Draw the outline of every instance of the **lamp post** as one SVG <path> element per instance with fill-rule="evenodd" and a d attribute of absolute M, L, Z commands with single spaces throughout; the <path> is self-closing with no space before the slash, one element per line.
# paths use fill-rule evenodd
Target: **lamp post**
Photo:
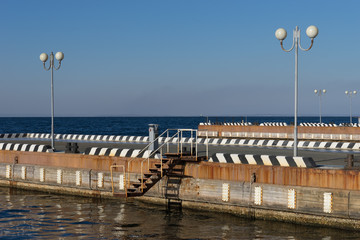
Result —
<path fill-rule="evenodd" d="M 320 124 L 322 123 L 321 108 L 322 103 L 321 101 L 322 95 L 326 93 L 326 89 L 318 89 L 320 90 L 315 89 L 314 92 L 315 94 L 319 96 L 319 112 L 320 120 Z"/>
<path fill-rule="evenodd" d="M 280 28 L 276 30 L 275 35 L 278 40 L 280 40 L 281 49 L 285 51 L 285 52 L 289 52 L 293 50 L 295 46 L 295 101 L 294 106 L 295 104 L 294 115 L 294 156 L 297 156 L 297 126 L 298 104 L 298 48 L 299 48 L 304 51 L 307 51 L 311 49 L 313 45 L 314 39 L 318 34 L 318 29 L 317 27 L 312 25 L 307 28 L 306 32 L 307 36 L 311 39 L 311 44 L 309 48 L 305 49 L 301 47 L 300 38 L 300 30 L 297 25 L 293 32 L 293 43 L 291 48 L 287 50 L 283 48 L 283 40 L 287 37 L 287 33 L 285 29 L 284 28 Z"/>
<path fill-rule="evenodd" d="M 352 99 L 353 95 L 357 94 L 357 91 L 355 90 L 353 91 L 345 91 L 345 94 L 349 96 L 350 102 L 350 122 L 352 125 Z"/>
<path fill-rule="evenodd" d="M 59 61 L 59 63 L 58 67 L 55 67 L 54 60 L 54 56 L 53 52 L 51 52 L 50 57 L 50 64 L 48 68 L 45 65 L 46 61 L 48 60 L 48 56 L 46 53 L 42 53 L 40 56 L 40 60 L 43 62 L 43 66 L 46 71 L 50 70 L 51 68 L 51 146 L 53 150 L 55 150 L 54 143 L 54 97 L 53 70 L 59 70 L 61 66 L 61 62 L 64 58 L 64 54 L 62 52 L 58 52 L 55 54 L 55 58 Z"/>

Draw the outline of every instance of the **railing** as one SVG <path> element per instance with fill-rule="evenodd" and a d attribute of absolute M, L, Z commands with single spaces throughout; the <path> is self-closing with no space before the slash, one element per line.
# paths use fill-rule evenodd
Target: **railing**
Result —
<path fill-rule="evenodd" d="M 114 194 L 114 189 L 113 174 L 113 168 L 122 168 L 124 175 L 123 174 L 124 179 L 126 175 L 125 167 L 124 165 L 111 165 L 110 168 L 111 178 L 112 194 Z M 125 183 L 125 182 L 124 180 L 124 185 L 125 195 L 127 198 L 127 187 Z"/>
<path fill-rule="evenodd" d="M 163 176 L 163 158 L 162 149 L 165 144 L 168 144 L 169 141 L 172 140 L 177 136 L 179 136 L 179 130 L 177 130 L 177 132 L 168 140 L 168 138 L 166 139 L 165 140 L 163 144 L 162 144 L 156 149 L 152 152 L 155 154 L 159 151 L 160 151 L 160 163 L 161 175 L 161 179 Z M 143 192 L 144 185 L 144 181 L 143 176 L 144 176 L 143 167 L 144 162 L 147 161 L 147 172 L 149 172 L 150 165 L 149 163 L 150 157 L 147 158 L 142 161 L 141 162 L 141 192 Z M 169 130 L 169 129 L 165 131 L 168 133 L 172 130 Z M 169 146 L 167 146 L 167 149 L 169 149 Z M 178 151 L 179 149 L 179 144 L 178 146 Z M 177 138 L 179 139 L 179 137 Z M 167 139 L 168 141 L 166 141 Z M 181 140 L 177 140 L 179 141 Z M 168 150 L 167 152 L 169 152 Z"/>
<path fill-rule="evenodd" d="M 130 188 L 131 183 L 130 182 L 130 163 L 135 160 L 138 156 L 149 148 L 149 146 L 158 141 L 162 137 L 166 134 L 166 137 L 163 143 L 156 149 L 145 159 L 141 161 L 141 192 L 145 191 L 144 190 L 144 162 L 147 161 L 147 172 L 149 172 L 150 166 L 150 157 L 160 151 L 160 161 L 161 179 L 163 176 L 163 148 L 166 144 L 167 152 L 170 153 L 170 148 L 169 144 L 174 142 L 172 142 L 175 137 L 178 137 L 176 144 L 177 144 L 177 154 L 183 155 L 183 132 L 190 132 L 190 140 L 191 138 L 190 145 L 191 143 L 190 150 L 192 156 L 194 154 L 193 149 L 194 143 L 195 141 L 195 158 L 197 159 L 198 155 L 198 151 L 197 142 L 198 142 L 197 135 L 197 130 L 191 129 L 167 129 L 154 140 L 148 144 L 145 148 L 140 151 L 137 156 L 132 159 L 128 161 L 127 176 L 127 188 Z M 172 136 L 171 133 L 171 132 L 176 131 Z M 195 131 L 195 140 L 193 134 Z"/>

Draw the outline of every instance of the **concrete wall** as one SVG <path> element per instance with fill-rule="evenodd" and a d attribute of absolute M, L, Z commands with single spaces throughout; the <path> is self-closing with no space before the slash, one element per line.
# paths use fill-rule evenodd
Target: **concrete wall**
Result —
<path fill-rule="evenodd" d="M 233 214 L 257 219 L 274 220 L 297 223 L 308 225 L 314 225 L 356 230 L 360 230 L 360 193 L 357 191 L 351 191 L 336 189 L 319 188 L 292 186 L 231 181 L 209 180 L 189 178 L 182 179 L 180 194 L 180 198 L 183 202 L 183 206 L 198 209 L 227 212 Z M 153 198 L 159 198 L 164 195 L 156 189 L 152 189 L 146 196 L 144 201 L 158 201 Z M 330 211 L 325 212 L 324 207 L 324 193 L 332 196 Z M 256 195 L 255 188 L 262 188 L 261 204 L 255 204 Z M 294 191 L 295 195 L 294 208 L 289 208 L 289 190 Z M 228 186 L 228 199 L 223 197 L 224 191 L 224 184 Z"/>
<path fill-rule="evenodd" d="M 294 167 L 261 166 L 234 164 L 210 163 L 203 162 L 187 164 L 185 168 L 185 176 L 182 180 L 179 196 L 184 206 L 194 208 L 227 212 L 238 215 L 261 219 L 277 220 L 304 224 L 336 227 L 360 230 L 360 186 L 359 171 L 293 168 Z M 78 154 L 44 153 L 29 153 L 10 151 L 0 151 L 0 185 L 58 193 L 111 198 L 118 197 L 124 194 L 124 190 L 120 189 L 120 179 L 124 173 L 117 168 L 113 174 L 114 189 L 115 195 L 112 194 L 111 179 L 109 168 L 110 164 L 126 164 L 131 159 L 99 156 L 86 156 Z M 165 203 L 164 196 L 166 181 L 166 177 L 159 182 L 140 200 Z M 134 159 L 130 165 L 130 180 L 135 181 L 141 177 L 140 172 L 141 161 L 145 159 Z M 80 172 L 81 178 L 80 185 L 77 180 Z M 151 160 L 150 165 L 154 164 L 157 160 Z M 24 177 L 24 169 L 26 169 L 26 177 Z"/>
<path fill-rule="evenodd" d="M 240 126 L 218 125 L 199 125 L 198 128 L 199 132 L 198 133 L 200 137 L 205 137 L 207 131 L 209 137 L 221 137 L 244 138 L 270 138 L 293 139 L 294 126 Z M 360 140 L 360 127 L 320 127 L 298 126 L 298 138 L 301 139 L 336 140 Z"/>

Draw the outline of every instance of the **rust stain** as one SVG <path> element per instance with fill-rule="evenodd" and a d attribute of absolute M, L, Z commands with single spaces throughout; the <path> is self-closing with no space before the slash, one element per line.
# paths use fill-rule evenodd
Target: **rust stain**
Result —
<path fill-rule="evenodd" d="M 200 163 L 196 169 L 194 167 L 195 164 L 188 164 L 186 167 L 186 175 L 194 177 L 198 176 L 202 179 L 208 179 L 230 181 L 241 181 L 250 182 L 252 173 L 255 173 L 256 177 L 256 182 L 260 183 L 269 184 L 296 186 L 317 187 L 350 190 L 360 190 L 360 175 L 358 170 L 335 170 L 303 168 L 272 166 L 254 166 L 250 165 L 217 163 L 216 164 L 204 162 Z"/>
<path fill-rule="evenodd" d="M 185 168 L 185 175 L 192 178 L 231 181 L 250 182 L 253 174 L 255 174 L 257 183 L 298 186 L 329 188 L 348 190 L 360 190 L 360 179 L 359 170 L 337 170 L 287 167 L 273 166 L 246 165 L 238 164 L 214 163 L 202 162 L 200 163 L 188 163 Z M 111 164 L 124 165 L 126 170 L 132 173 L 141 173 L 141 163 L 144 159 L 136 159 L 130 162 L 129 170 L 127 164 L 132 158 L 101 156 L 93 156 L 77 154 L 49 153 L 18 152 L 16 151 L 0 151 L 0 163 L 6 163 L 13 164 L 16 156 L 18 157 L 18 164 L 23 165 L 39 165 L 53 167 L 71 168 L 92 169 L 96 171 L 109 171 Z M 152 158 L 149 162 L 151 168 L 154 164 L 160 161 Z M 147 160 L 143 166 L 143 172 L 147 172 Z"/>
<path fill-rule="evenodd" d="M 72 168 L 93 169 L 99 171 L 109 171 L 111 165 L 125 165 L 127 171 L 127 162 L 134 158 L 117 157 L 101 156 L 93 156 L 78 154 L 50 153 L 25 152 L 11 151 L 0 151 L 0 163 L 6 163 L 13 164 L 16 156 L 18 157 L 18 164 L 23 165 L 37 165 L 55 167 Z M 139 158 L 131 162 L 129 171 L 139 173 L 141 172 L 140 165 L 141 167 L 141 161 L 145 160 Z M 152 166 L 159 161 L 158 160 L 150 159 L 150 165 Z M 143 169 L 147 169 L 147 164 L 145 164 Z"/>

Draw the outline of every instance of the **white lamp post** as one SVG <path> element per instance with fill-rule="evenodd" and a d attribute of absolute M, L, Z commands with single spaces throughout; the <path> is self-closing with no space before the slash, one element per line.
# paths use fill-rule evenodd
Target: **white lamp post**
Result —
<path fill-rule="evenodd" d="M 44 69 L 48 71 L 49 70 L 51 69 L 51 145 L 53 150 L 55 150 L 54 143 L 54 96 L 53 77 L 53 69 L 58 70 L 59 70 L 61 66 L 61 62 L 64 58 L 64 54 L 62 52 L 58 52 L 55 54 L 55 58 L 59 61 L 59 63 L 58 67 L 55 67 L 54 62 L 54 57 L 53 52 L 51 52 L 50 57 L 50 64 L 48 68 L 45 65 L 46 61 L 48 60 L 48 56 L 45 52 L 40 55 L 40 59 L 43 63 Z"/>
<path fill-rule="evenodd" d="M 286 52 L 290 52 L 291 51 L 295 48 L 295 104 L 294 125 L 294 156 L 297 156 L 297 126 L 298 104 L 298 48 L 299 48 L 304 51 L 307 51 L 311 49 L 313 45 L 314 39 L 318 34 L 318 29 L 317 27 L 312 25 L 307 28 L 306 32 L 307 36 L 311 39 L 311 44 L 309 48 L 305 49 L 302 48 L 300 42 L 300 30 L 297 25 L 293 32 L 293 44 L 291 48 L 287 50 L 283 48 L 283 40 L 287 37 L 287 33 L 285 29 L 284 28 L 280 28 L 276 30 L 275 35 L 278 40 L 280 40 L 280 44 L 282 49 Z"/>
<path fill-rule="evenodd" d="M 352 123 L 352 99 L 353 95 L 357 94 L 357 91 L 355 90 L 353 91 L 345 91 L 345 94 L 349 96 L 350 102 L 350 123 Z"/>
<path fill-rule="evenodd" d="M 322 104 L 321 99 L 322 99 L 322 95 L 326 93 L 326 89 L 318 89 L 320 90 L 315 89 L 314 92 L 315 94 L 319 96 L 319 111 L 320 119 L 320 123 L 322 123 L 321 108 Z"/>

